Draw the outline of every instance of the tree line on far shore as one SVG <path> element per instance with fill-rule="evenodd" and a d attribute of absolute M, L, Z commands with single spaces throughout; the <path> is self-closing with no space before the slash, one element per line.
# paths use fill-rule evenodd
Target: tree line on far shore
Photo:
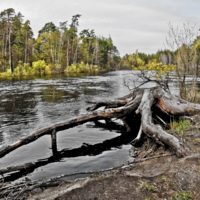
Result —
<path fill-rule="evenodd" d="M 73 16 L 70 22 L 66 21 L 62 22 L 57 26 L 52 22 L 47 23 L 39 30 L 37 39 L 33 37 L 33 32 L 29 20 L 24 21 L 24 16 L 19 12 L 17 14 L 13 8 L 9 8 L 0 13 L 0 69 L 1 75 L 21 75 L 42 74 L 46 74 L 68 72 L 84 72 L 104 70 L 111 70 L 119 68 L 120 60 L 119 53 L 110 36 L 108 38 L 101 36 L 96 36 L 94 30 L 85 29 L 80 31 L 78 30 L 79 24 L 79 18 L 82 16 L 78 14 Z"/>
<path fill-rule="evenodd" d="M 72 16 L 71 20 L 62 22 L 57 26 L 52 22 L 47 23 L 38 31 L 38 36 L 34 38 L 32 29 L 29 20 L 24 21 L 24 17 L 20 12 L 16 13 L 13 7 L 0 12 L 0 76 L 10 76 L 37 75 L 74 72 L 89 72 L 106 71 L 119 69 L 154 70 L 157 78 L 163 78 L 162 75 L 165 75 L 165 71 L 176 71 L 180 81 L 181 87 L 185 88 L 185 79 L 188 74 L 192 75 L 195 81 L 199 77 L 200 53 L 200 38 L 196 30 L 196 27 L 189 24 L 183 24 L 183 29 L 179 30 L 169 23 L 169 30 L 166 42 L 167 49 L 163 50 L 159 50 L 154 54 L 149 54 L 137 52 L 120 57 L 119 52 L 111 37 L 96 36 L 95 31 L 87 29 L 82 30 L 78 30 L 80 14 Z"/>

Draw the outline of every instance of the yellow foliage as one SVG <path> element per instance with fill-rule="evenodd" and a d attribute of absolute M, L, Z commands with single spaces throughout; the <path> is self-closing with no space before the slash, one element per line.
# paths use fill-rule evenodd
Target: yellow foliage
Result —
<path fill-rule="evenodd" d="M 64 71 L 64 72 L 69 73 L 73 72 L 80 73 L 91 72 L 95 72 L 99 71 L 99 69 L 98 65 L 93 65 L 85 64 L 82 62 L 79 64 L 73 64 L 67 67 Z"/>
<path fill-rule="evenodd" d="M 34 74 L 42 75 L 46 73 L 45 72 L 46 64 L 44 60 L 39 60 L 37 61 L 32 63 L 32 66 Z"/>
<path fill-rule="evenodd" d="M 137 54 L 136 55 L 132 55 L 128 56 L 131 57 L 128 59 L 133 61 L 135 58 L 135 63 L 138 63 L 132 67 L 134 68 L 132 69 L 136 70 L 153 71 L 151 72 L 155 73 L 155 78 L 158 79 L 164 79 L 167 77 L 165 77 L 168 73 L 168 72 L 177 70 L 175 69 L 177 68 L 173 65 L 164 65 L 160 62 L 157 62 L 156 59 L 152 59 L 149 63 L 145 65 L 144 61 L 141 61 L 141 60 Z"/>
<path fill-rule="evenodd" d="M 9 69 L 7 69 L 6 72 L 0 73 L 0 76 L 3 77 L 12 76 L 11 70 Z"/>
<path fill-rule="evenodd" d="M 52 74 L 53 72 L 53 68 L 51 64 L 46 65 L 45 61 L 41 60 L 39 60 L 37 61 L 32 63 L 32 68 L 29 63 L 24 63 L 21 61 L 19 61 L 19 62 L 16 68 L 15 67 L 13 74 L 10 69 L 7 69 L 7 71 L 3 73 L 0 73 L 1 78 L 2 77 L 11 76 L 20 76 L 35 75 L 39 75 Z"/>
<path fill-rule="evenodd" d="M 138 54 L 131 54 L 130 56 L 129 54 L 128 60 L 130 64 L 131 62 L 131 66 L 134 68 L 139 68 L 143 66 L 144 66 L 145 62 L 141 59 L 140 59 Z"/>
<path fill-rule="evenodd" d="M 53 68 L 51 64 L 49 64 L 45 66 L 45 74 L 52 74 L 53 72 Z"/>
<path fill-rule="evenodd" d="M 163 74 L 163 75 L 167 72 L 171 71 L 175 71 L 175 66 L 173 65 L 164 65 L 161 63 L 151 62 L 146 65 L 141 66 L 137 67 L 134 67 L 134 70 L 144 70 L 148 71 L 152 70 L 156 72 L 157 73 Z"/>

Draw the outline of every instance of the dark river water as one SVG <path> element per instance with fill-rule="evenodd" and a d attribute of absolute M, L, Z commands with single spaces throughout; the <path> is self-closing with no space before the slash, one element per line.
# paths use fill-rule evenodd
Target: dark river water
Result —
<path fill-rule="evenodd" d="M 124 78 L 130 75 L 130 71 L 115 71 L 94 75 L 76 75 L 72 76 L 62 75 L 38 77 L 31 79 L 26 78 L 5 80 L 0 80 L 0 147 L 13 143 L 23 137 L 27 136 L 36 131 L 52 125 L 87 113 L 85 109 L 90 106 L 86 101 L 96 101 L 104 99 L 113 99 L 125 95 L 129 93 L 128 89 L 123 85 Z M 25 175 L 31 180 L 48 179 L 63 174 L 73 173 L 85 171 L 92 171 L 99 170 L 126 164 L 130 158 L 129 150 L 133 147 L 127 143 L 131 140 L 126 138 L 119 127 L 106 127 L 104 123 L 100 122 L 98 123 L 90 122 L 67 130 L 58 132 L 57 135 L 57 148 L 60 153 L 57 157 L 53 156 L 51 146 L 51 135 L 45 135 L 34 142 L 19 148 L 0 159 L 0 168 L 23 164 L 29 162 L 37 162 L 36 166 Z M 21 174 L 11 175 L 11 179 L 16 180 L 21 177 Z"/>

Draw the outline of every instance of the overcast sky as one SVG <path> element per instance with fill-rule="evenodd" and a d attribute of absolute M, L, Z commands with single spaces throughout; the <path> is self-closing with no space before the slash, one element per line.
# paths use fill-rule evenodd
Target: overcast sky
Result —
<path fill-rule="evenodd" d="M 168 23 L 170 22 L 175 26 L 182 27 L 183 24 L 188 22 L 192 25 L 196 24 L 199 28 L 200 16 L 200 0 L 56 0 L 52 1 L 48 0 L 0 0 L 0 11 L 9 8 L 14 8 L 16 12 L 21 12 L 24 16 L 24 20 L 30 20 L 34 35 L 36 38 L 39 30 L 48 22 L 52 22 L 58 26 L 59 22 L 68 21 L 70 22 L 72 15 L 81 14 L 79 30 L 88 29 L 94 29 L 97 36 L 104 36 L 106 37 L 111 36 L 122 57 L 126 53 L 134 53 L 137 48 L 139 52 L 152 53 L 156 53 L 158 49 L 164 49 L 165 37 L 166 39 L 168 28 Z"/>

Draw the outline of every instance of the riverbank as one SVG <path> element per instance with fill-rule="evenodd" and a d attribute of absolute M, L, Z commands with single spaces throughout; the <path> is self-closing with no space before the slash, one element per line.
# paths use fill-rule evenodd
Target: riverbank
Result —
<path fill-rule="evenodd" d="M 72 76 L 85 76 L 98 74 L 111 71 L 115 71 L 113 70 L 99 69 L 99 68 L 95 66 L 93 70 L 93 67 L 92 69 L 88 68 L 89 69 L 83 69 L 77 68 L 73 66 L 73 69 L 70 65 L 69 67 L 70 68 L 66 70 L 62 72 L 63 71 L 51 71 L 47 72 L 44 70 L 34 70 L 30 69 L 27 73 L 25 70 L 25 72 L 21 71 L 21 72 L 18 70 L 12 73 L 9 69 L 7 72 L 1 73 L 0 74 L 0 79 L 8 79 L 6 80 L 13 79 L 29 79 L 29 80 L 38 78 L 46 76 L 63 76 L 63 75 L 71 77 Z"/>
<path fill-rule="evenodd" d="M 161 146 L 154 147 L 152 142 L 148 140 L 140 147 L 133 149 L 134 156 L 137 155 L 137 157 L 130 160 L 128 165 L 122 166 L 116 169 L 94 173 L 89 177 L 70 181 L 66 181 L 64 176 L 59 177 L 48 182 L 38 182 L 29 186 L 31 184 L 30 180 L 25 179 L 20 191 L 16 193 L 20 198 L 33 200 L 40 199 L 49 199 L 63 200 L 67 199 L 84 200 L 92 199 L 105 200 L 115 199 L 120 200 L 130 200 L 134 199 L 139 200 L 161 200 L 165 199 L 170 200 L 187 200 L 191 199 L 196 200 L 200 199 L 199 185 L 200 183 L 200 134 L 198 120 L 197 116 L 195 125 L 189 125 L 183 135 L 179 136 L 190 149 L 190 153 L 184 158 L 177 158 L 168 148 Z M 16 191 L 13 188 L 13 193 Z"/>

